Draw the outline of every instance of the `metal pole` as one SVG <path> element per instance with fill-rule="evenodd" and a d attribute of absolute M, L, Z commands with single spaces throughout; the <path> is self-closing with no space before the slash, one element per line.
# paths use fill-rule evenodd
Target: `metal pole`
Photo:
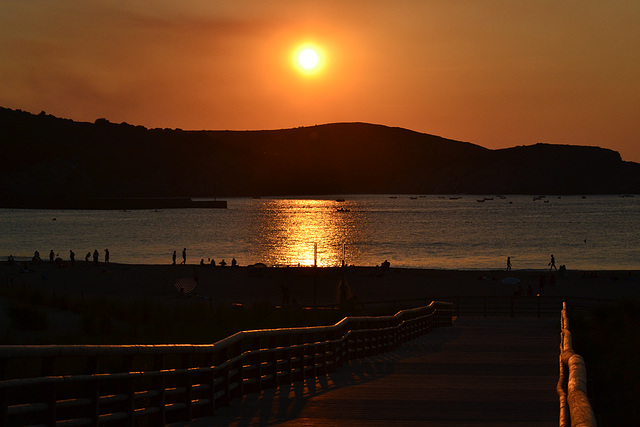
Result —
<path fill-rule="evenodd" d="M 318 242 L 314 243 L 314 267 L 317 267 L 317 243 Z"/>

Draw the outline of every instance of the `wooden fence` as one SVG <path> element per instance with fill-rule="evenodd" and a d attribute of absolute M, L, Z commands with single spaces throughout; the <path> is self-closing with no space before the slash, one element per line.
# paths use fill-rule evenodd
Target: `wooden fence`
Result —
<path fill-rule="evenodd" d="M 230 401 L 246 394 L 326 374 L 351 360 L 393 350 L 401 343 L 427 333 L 433 328 L 452 324 L 452 304 L 447 302 L 432 302 L 426 306 L 401 311 L 393 316 L 367 317 L 347 317 L 333 326 L 247 331 L 241 332 L 210 345 L 38 346 L 0 346 L 0 426 L 44 425 L 48 426 L 113 425 L 160 425 L 214 414 L 216 408 L 229 405 Z"/>
<path fill-rule="evenodd" d="M 564 302 L 561 314 L 561 333 L 559 366 L 560 372 L 557 390 L 560 401 L 560 416 L 559 423 L 560 427 L 576 426 L 587 427 L 596 427 L 596 422 L 595 417 L 590 403 L 587 396 L 587 377 L 585 364 L 583 358 L 574 352 L 572 346 L 572 340 L 567 313 L 567 306 Z"/>

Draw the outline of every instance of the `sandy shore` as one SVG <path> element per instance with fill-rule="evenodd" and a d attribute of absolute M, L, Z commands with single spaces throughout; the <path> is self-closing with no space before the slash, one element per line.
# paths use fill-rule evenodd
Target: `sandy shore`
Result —
<path fill-rule="evenodd" d="M 30 265 L 27 272 L 15 265 L 0 264 L 0 343 L 25 344 L 93 342 L 95 332 L 88 332 L 82 316 L 78 311 L 64 309 L 64 300 L 71 304 L 85 303 L 94 307 L 100 300 L 117 301 L 125 303 L 144 301 L 143 307 L 156 306 L 161 314 L 163 307 L 179 310 L 201 307 L 228 308 L 241 303 L 244 307 L 258 306 L 258 312 L 281 305 L 283 300 L 282 288 L 286 286 L 291 306 L 335 305 L 339 302 L 341 281 L 346 281 L 350 295 L 369 309 L 379 305 L 365 303 L 382 302 L 385 307 L 392 301 L 395 308 L 420 305 L 435 299 L 446 299 L 457 296 L 512 296 L 520 288 L 525 294 L 529 285 L 536 294 L 541 274 L 547 279 L 544 296 L 579 297 L 605 299 L 640 298 L 640 272 L 600 271 L 596 278 L 592 272 L 570 271 L 565 275 L 554 273 L 555 285 L 549 284 L 550 273 L 546 271 L 470 271 L 403 269 L 382 270 L 376 267 L 338 268 L 267 268 L 166 265 L 93 264 L 81 262 L 72 267 L 57 268 L 49 263 Z M 37 320 L 44 312 L 46 328 L 21 327 L 16 322 L 34 323 L 28 319 L 17 320 L 14 307 L 35 307 Z M 174 284 L 180 279 L 193 280 L 196 274 L 199 281 L 194 290 L 181 295 Z M 123 339 L 122 333 L 112 330 L 111 335 L 103 331 L 96 333 L 110 343 L 125 339 L 136 343 L 140 334 Z M 245 328 L 242 316 L 227 324 L 228 329 L 218 339 Z M 178 333 L 170 342 L 203 342 L 200 336 L 189 339 Z M 135 323 L 122 326 L 125 335 L 144 326 Z M 168 333 L 163 329 L 159 336 L 148 338 L 153 342 L 165 342 Z M 517 278 L 520 284 L 504 284 L 504 278 Z M 40 305 L 43 300 L 58 301 L 55 307 Z M 258 320 L 252 328 L 260 328 L 263 323 Z M 101 319 L 105 313 L 101 312 L 95 319 Z"/>
<path fill-rule="evenodd" d="M 346 280 L 351 293 L 361 302 L 464 296 L 512 296 L 520 286 L 525 293 L 529 285 L 537 294 L 540 276 L 544 275 L 547 281 L 544 291 L 545 295 L 611 299 L 624 298 L 640 298 L 640 271 L 599 271 L 596 278 L 592 272 L 568 271 L 565 276 L 554 272 L 555 285 L 549 285 L 551 272 L 545 271 L 517 270 L 509 272 L 496 270 L 486 271 L 399 269 L 382 270 L 376 267 L 336 268 L 283 268 L 219 267 L 188 265 L 162 265 L 94 264 L 79 262 L 73 267 L 57 268 L 53 265 L 46 263 L 29 266 L 29 272 L 21 272 L 19 267 L 0 263 L 0 286 L 5 289 L 17 287 L 86 298 L 97 297 L 121 299 L 139 298 L 168 302 L 193 299 L 207 299 L 212 306 L 238 303 L 246 305 L 261 304 L 280 304 L 282 300 L 282 286 L 287 286 L 290 300 L 304 306 L 333 304 L 338 301 L 340 280 Z M 185 297 L 178 294 L 175 283 L 180 278 L 193 279 L 198 276 L 198 286 Z M 520 284 L 505 284 L 501 281 L 507 277 L 520 279 Z"/>

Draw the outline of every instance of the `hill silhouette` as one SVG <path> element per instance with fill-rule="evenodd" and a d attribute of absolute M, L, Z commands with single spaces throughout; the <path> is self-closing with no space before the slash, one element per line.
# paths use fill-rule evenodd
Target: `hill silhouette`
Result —
<path fill-rule="evenodd" d="M 341 194 L 459 194 L 601 194 L 640 193 L 640 164 L 623 161 L 616 151 L 595 147 L 542 144 L 493 150 L 476 145 L 403 129 L 363 123 L 339 123 L 280 130 L 250 131 L 185 131 L 178 129 L 150 129 L 125 123 L 115 124 L 102 118 L 90 123 L 57 118 L 43 112 L 37 115 L 22 111 L 0 108 L 0 139 L 2 143 L 2 166 L 0 170 L 0 200 L 7 201 L 27 198 L 40 200 L 85 199 L 103 197 L 260 196 Z"/>

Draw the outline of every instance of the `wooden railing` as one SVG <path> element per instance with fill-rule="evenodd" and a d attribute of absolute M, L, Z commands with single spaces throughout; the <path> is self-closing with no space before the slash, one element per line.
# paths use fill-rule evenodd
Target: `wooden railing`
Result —
<path fill-rule="evenodd" d="M 587 377 L 585 364 L 583 358 L 574 352 L 572 346 L 572 338 L 569 326 L 566 303 L 563 303 L 561 315 L 561 328 L 560 357 L 559 364 L 560 372 L 557 390 L 560 401 L 560 416 L 559 423 L 560 427 L 576 426 L 585 427 L 596 427 L 596 422 L 595 417 L 590 403 L 587 396 Z"/>
<path fill-rule="evenodd" d="M 427 306 L 401 311 L 393 316 L 367 317 L 348 317 L 332 326 L 244 331 L 210 345 L 42 346 L 0 346 L 0 426 L 45 425 L 49 426 L 110 425 L 136 425 L 143 421 L 148 425 L 160 425 L 214 414 L 216 408 L 229 405 L 230 401 L 246 394 L 326 374 L 351 360 L 393 350 L 401 343 L 429 332 L 433 327 L 452 325 L 452 304 L 444 302 L 433 302 Z"/>

